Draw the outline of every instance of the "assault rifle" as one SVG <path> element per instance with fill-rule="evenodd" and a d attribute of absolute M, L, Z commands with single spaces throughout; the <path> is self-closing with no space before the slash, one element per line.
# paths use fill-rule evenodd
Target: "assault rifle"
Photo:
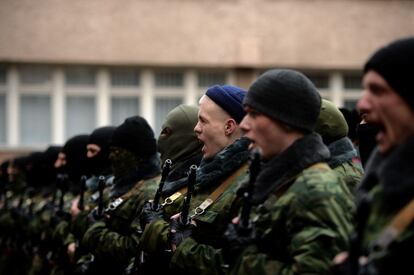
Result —
<path fill-rule="evenodd" d="M 259 152 L 255 150 L 256 151 L 253 151 L 250 157 L 249 172 L 249 181 L 247 186 L 243 193 L 243 205 L 241 210 L 240 219 L 240 226 L 247 229 L 249 225 L 250 215 L 251 210 L 252 206 L 251 200 L 254 189 L 254 184 L 256 180 L 258 174 L 260 170 L 260 165 L 261 157 Z"/>
<path fill-rule="evenodd" d="M 154 197 L 153 206 L 153 210 L 158 210 L 159 207 L 159 203 L 164 185 L 165 183 L 165 181 L 169 173 L 171 168 L 172 162 L 170 159 L 166 159 L 166 160 L 163 166 L 162 174 L 160 182 L 158 188 Z"/>
<path fill-rule="evenodd" d="M 195 165 L 191 165 L 188 177 L 187 192 L 183 202 L 181 213 L 181 223 L 185 225 L 189 223 L 189 212 L 192 195 L 194 191 L 194 187 L 196 182 L 196 174 L 197 166 Z"/>
<path fill-rule="evenodd" d="M 100 176 L 99 178 L 98 187 L 99 195 L 98 204 L 98 208 L 97 213 L 98 217 L 102 217 L 103 216 L 104 208 L 103 193 L 105 186 L 105 178 L 104 176 Z"/>
<path fill-rule="evenodd" d="M 83 211 L 85 209 L 84 200 L 84 195 L 86 188 L 86 176 L 83 175 L 80 180 L 80 195 L 77 207 L 78 207 L 79 210 Z"/>

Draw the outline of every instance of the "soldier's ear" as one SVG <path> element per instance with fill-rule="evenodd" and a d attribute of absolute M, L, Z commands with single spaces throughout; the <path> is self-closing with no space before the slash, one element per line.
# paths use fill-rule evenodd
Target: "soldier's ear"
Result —
<path fill-rule="evenodd" d="M 235 120 L 231 118 L 229 120 L 228 118 L 225 124 L 225 135 L 228 136 L 232 134 L 235 130 L 237 126 L 237 124 Z"/>

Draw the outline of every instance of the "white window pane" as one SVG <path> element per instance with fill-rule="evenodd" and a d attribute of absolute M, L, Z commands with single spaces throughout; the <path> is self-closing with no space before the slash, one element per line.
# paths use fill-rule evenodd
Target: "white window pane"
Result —
<path fill-rule="evenodd" d="M 50 82 L 51 78 L 51 72 L 49 68 L 44 66 L 39 66 L 33 65 L 31 66 L 24 66 L 19 69 L 20 77 L 21 82 L 24 84 L 45 84 Z"/>
<path fill-rule="evenodd" d="M 183 85 L 183 73 L 179 72 L 158 72 L 156 73 L 155 74 L 155 86 L 158 87 L 162 87 L 166 88 L 171 87 L 182 87 Z"/>
<path fill-rule="evenodd" d="M 6 118 L 5 101 L 5 97 L 4 95 L 0 95 L 0 142 L 1 144 L 5 144 L 6 142 Z"/>
<path fill-rule="evenodd" d="M 51 137 L 51 121 L 50 96 L 26 95 L 21 97 L 20 118 L 20 140 L 22 144 L 45 144 L 50 143 Z"/>
<path fill-rule="evenodd" d="M 362 90 L 362 76 L 358 75 L 345 75 L 344 78 L 344 85 L 345 89 L 357 89 Z"/>
<path fill-rule="evenodd" d="M 174 108 L 179 105 L 183 103 L 183 99 L 181 98 L 158 98 L 156 99 L 155 114 L 155 133 L 158 138 L 158 136 L 161 130 L 161 127 L 164 121 L 167 114 Z"/>
<path fill-rule="evenodd" d="M 74 67 L 72 68 L 67 68 L 65 71 L 65 81 L 67 85 L 72 86 L 80 86 L 78 85 L 87 86 L 91 86 L 95 85 L 96 81 L 96 71 L 94 68 L 80 67 Z"/>
<path fill-rule="evenodd" d="M 350 110 L 352 110 L 356 109 L 357 105 L 358 99 L 353 100 L 351 99 L 346 99 L 344 102 L 344 107 Z"/>
<path fill-rule="evenodd" d="M 120 69 L 115 69 L 111 70 L 111 85 L 117 87 L 121 87 L 138 86 L 139 84 L 139 74 L 136 70 Z"/>
<path fill-rule="evenodd" d="M 91 133 L 94 128 L 96 124 L 95 113 L 95 98 L 91 97 L 67 97 L 66 102 L 66 137 L 67 139 L 75 135 L 80 134 L 87 134 Z"/>
<path fill-rule="evenodd" d="M 113 97 L 111 100 L 111 109 L 112 113 L 111 118 L 112 125 L 117 126 L 121 124 L 126 118 L 140 114 L 139 113 L 139 99 L 135 97 Z"/>
<path fill-rule="evenodd" d="M 215 85 L 222 85 L 226 83 L 226 74 L 222 72 L 202 72 L 198 73 L 198 86 L 201 87 L 209 87 Z"/>
<path fill-rule="evenodd" d="M 305 75 L 309 78 L 318 89 L 328 89 L 329 87 L 329 76 L 326 74 L 306 73 Z"/>

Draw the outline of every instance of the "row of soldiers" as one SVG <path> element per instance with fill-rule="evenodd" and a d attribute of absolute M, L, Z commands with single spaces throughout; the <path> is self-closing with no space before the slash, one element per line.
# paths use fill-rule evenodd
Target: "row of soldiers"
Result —
<path fill-rule="evenodd" d="M 413 255 L 412 209 L 404 207 L 414 198 L 412 177 L 405 178 L 402 192 L 398 180 L 412 173 L 405 163 L 393 163 L 400 157 L 401 162 L 411 149 L 414 117 L 412 96 L 406 94 L 406 75 L 401 76 L 395 85 L 388 73 L 397 71 L 401 62 L 414 62 L 414 39 L 405 39 L 394 43 L 380 50 L 369 59 L 364 70 L 364 95 L 359 104 L 366 122 L 373 122 L 381 130 L 377 137 L 378 145 L 367 167 L 365 177 L 355 146 L 347 136 L 349 128 L 343 115 L 334 104 L 321 98 L 313 83 L 302 73 L 288 69 L 269 70 L 257 78 L 247 91 L 233 85 L 216 85 L 208 88 L 197 106 L 179 105 L 166 116 L 159 138 L 155 139 L 153 131 L 144 118 L 137 116 L 127 118 L 120 126 L 98 128 L 88 135 L 78 135 L 68 140 L 63 147 L 50 147 L 45 151 L 4 162 L 1 169 L 0 260 L 0 274 L 157 274 L 163 272 L 182 274 L 377 274 L 413 274 L 405 261 Z M 384 246 L 382 230 L 398 216 L 403 208 L 406 225 L 387 238 Z M 393 111 L 399 114 L 390 127 L 388 118 Z M 396 128 L 404 128 L 398 140 L 393 137 Z M 384 95 L 397 97 L 400 101 L 384 99 Z M 399 108 L 383 108 L 390 102 Z M 386 158 L 393 155 L 391 163 Z"/>

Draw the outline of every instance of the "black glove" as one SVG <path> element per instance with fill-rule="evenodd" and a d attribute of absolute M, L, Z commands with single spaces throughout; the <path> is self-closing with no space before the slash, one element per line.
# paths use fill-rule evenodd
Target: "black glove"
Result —
<path fill-rule="evenodd" d="M 163 219 L 163 210 L 160 208 L 156 210 L 153 209 L 153 204 L 151 201 L 147 201 L 145 202 L 140 215 L 140 221 L 141 229 L 144 230 L 145 226 L 153 221 L 161 219 Z"/>
<path fill-rule="evenodd" d="M 169 227 L 169 231 L 168 236 L 170 243 L 175 245 L 176 247 L 186 238 L 190 237 L 192 234 L 192 232 L 195 227 L 195 225 L 190 223 L 186 224 L 184 224 L 178 219 L 172 219 L 170 222 Z"/>
<path fill-rule="evenodd" d="M 242 252 L 244 248 L 253 243 L 256 239 L 256 229 L 254 224 L 249 224 L 248 228 L 243 227 L 239 224 L 229 223 L 227 229 L 224 234 L 223 256 L 226 262 L 232 265 L 237 258 Z"/>

